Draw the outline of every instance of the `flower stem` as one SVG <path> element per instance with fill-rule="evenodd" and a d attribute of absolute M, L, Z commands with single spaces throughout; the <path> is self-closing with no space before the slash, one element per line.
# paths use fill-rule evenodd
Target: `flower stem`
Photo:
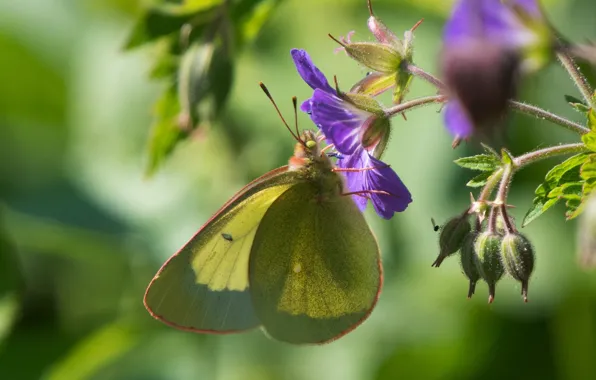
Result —
<path fill-rule="evenodd" d="M 568 72 L 580 92 L 585 100 L 591 107 L 596 108 L 596 101 L 593 97 L 593 90 L 585 77 L 581 72 L 576 64 L 569 54 L 563 49 L 558 49 L 557 56 L 562 65 Z"/>
<path fill-rule="evenodd" d="M 584 134 L 590 131 L 588 128 L 578 123 L 569 120 L 545 110 L 538 107 L 513 100 L 509 100 L 510 107 L 517 111 L 534 117 L 543 120 L 547 120 L 553 123 L 564 127 L 579 134 Z M 441 80 L 417 66 L 410 63 L 407 65 L 407 69 L 411 74 L 420 78 L 435 86 L 440 90 L 445 90 L 445 85 Z M 572 65 L 583 79 L 583 76 L 572 63 Z M 586 85 L 590 88 L 586 81 Z"/>
<path fill-rule="evenodd" d="M 435 95 L 415 99 L 396 105 L 385 110 L 385 114 L 387 117 L 391 117 L 397 114 L 403 113 L 405 111 L 421 106 L 434 103 L 443 103 L 448 99 L 442 95 Z"/>
<path fill-rule="evenodd" d="M 528 165 L 544 159 L 556 156 L 576 153 L 589 152 L 590 150 L 582 143 L 575 143 L 571 144 L 567 144 L 549 147 L 533 151 L 519 156 L 513 159 L 516 171 Z"/>
<path fill-rule="evenodd" d="M 441 80 L 417 66 L 411 63 L 407 63 L 406 69 L 409 73 L 422 79 L 428 82 L 434 86 L 438 89 L 441 90 L 445 89 L 445 85 Z"/>
<path fill-rule="evenodd" d="M 584 134 L 590 131 L 590 129 L 578 123 L 569 120 L 533 105 L 528 104 L 513 100 L 509 100 L 509 106 L 513 109 L 517 111 L 537 118 L 543 120 L 547 120 L 555 124 L 557 124 L 579 134 Z"/>
<path fill-rule="evenodd" d="M 489 198 L 492 193 L 492 192 L 499 182 L 503 174 L 503 169 L 499 169 L 490 177 L 481 192 L 478 199 L 479 202 L 485 201 Z"/>

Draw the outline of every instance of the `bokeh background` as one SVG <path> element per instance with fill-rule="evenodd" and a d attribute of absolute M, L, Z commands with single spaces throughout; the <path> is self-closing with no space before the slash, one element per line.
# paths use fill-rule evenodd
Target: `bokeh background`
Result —
<path fill-rule="evenodd" d="M 475 298 L 466 300 L 467 284 L 456 259 L 448 259 L 439 270 L 430 266 L 438 252 L 437 236 L 429 222 L 432 216 L 440 223 L 464 209 L 470 197 L 465 182 L 474 174 L 453 165 L 454 158 L 477 151 L 473 146 L 452 150 L 436 106 L 409 112 L 407 122 L 397 117 L 386 158 L 410 189 L 415 200 L 406 211 L 385 222 L 368 210 L 367 217 L 380 242 L 387 280 L 378 306 L 366 323 L 339 341 L 320 347 L 295 347 L 270 341 L 259 330 L 235 336 L 203 336 L 174 330 L 152 319 L 141 305 L 144 289 L 163 261 L 173 253 L 232 195 L 248 181 L 288 161 L 294 143 L 256 83 L 265 81 L 286 115 L 291 118 L 291 95 L 304 99 L 311 93 L 295 72 L 288 50 L 295 47 L 307 49 L 324 72 L 338 75 L 345 89 L 366 72 L 342 54 L 335 54 L 327 32 L 339 36 L 355 29 L 355 39 L 371 40 L 365 25 L 368 14 L 364 0 L 282 0 L 252 45 L 247 45 L 237 57 L 233 89 L 223 119 L 205 134 L 182 144 L 152 179 L 144 177 L 152 105 L 166 85 L 148 78 L 152 56 L 151 47 L 124 52 L 122 47 L 144 4 L 137 0 L 0 0 L 0 379 L 342 379 L 596 379 L 596 273 L 583 271 L 576 263 L 576 221 L 564 222 L 564 208 L 556 207 L 524 230 L 536 246 L 537 267 L 530 285 L 530 303 L 521 302 L 518 283 L 506 278 L 499 283 L 495 305 L 487 305 L 486 284 L 479 284 Z M 452 2 L 444 0 L 375 0 L 375 13 L 397 32 L 408 29 L 421 18 L 425 20 L 416 33 L 415 63 L 435 73 L 441 30 Z M 554 64 L 526 82 L 520 98 L 580 121 L 563 99 L 563 94 L 577 94 L 565 72 Z M 571 39 L 596 38 L 596 3 L 592 0 L 544 0 L 546 11 L 553 23 Z M 523 116 L 512 117 L 506 143 L 514 154 L 561 142 L 576 141 L 577 137 L 561 128 Z M 510 198 L 518 221 L 530 205 L 535 187 L 555 160 L 530 167 L 516 175 Z M 435 93 L 429 85 L 415 79 L 410 97 Z M 310 127 L 308 117 L 300 115 L 301 126 Z"/>

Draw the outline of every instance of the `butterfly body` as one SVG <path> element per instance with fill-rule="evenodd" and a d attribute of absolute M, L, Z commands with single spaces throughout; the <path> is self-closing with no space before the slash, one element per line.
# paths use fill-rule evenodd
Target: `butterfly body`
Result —
<path fill-rule="evenodd" d="M 274 339 L 296 344 L 323 343 L 337 339 L 357 326 L 369 315 L 376 303 L 382 285 L 382 274 L 378 245 L 364 218 L 350 196 L 344 196 L 342 175 L 334 171 L 332 162 L 320 151 L 314 133 L 305 131 L 288 165 L 270 172 L 250 183 L 219 210 L 184 247 L 165 263 L 151 282 L 145 295 L 145 305 L 152 315 L 167 324 L 181 329 L 204 333 L 233 333 L 260 326 Z"/>

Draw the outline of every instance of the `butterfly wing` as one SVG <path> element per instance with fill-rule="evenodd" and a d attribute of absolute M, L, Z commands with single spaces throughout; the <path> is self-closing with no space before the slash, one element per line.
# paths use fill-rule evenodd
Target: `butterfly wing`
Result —
<path fill-rule="evenodd" d="M 148 286 L 144 300 L 145 306 L 152 316 L 173 327 L 196 332 L 209 333 L 230 333 L 257 327 L 260 323 L 254 312 L 248 290 L 248 263 L 250 251 L 257 228 L 263 216 L 272 203 L 298 180 L 295 173 L 287 171 L 287 167 L 282 167 L 267 174 L 250 183 L 217 212 L 182 249 L 172 256 L 161 268 Z"/>
<path fill-rule="evenodd" d="M 377 242 L 363 216 L 349 196 L 339 196 L 326 200 L 318 198 L 318 190 L 315 183 L 305 182 L 296 185 L 279 196 L 263 216 L 254 240 L 249 261 L 249 279 L 254 309 L 266 332 L 275 339 L 295 344 L 324 343 L 338 338 L 355 328 L 367 318 L 377 301 L 382 283 L 381 264 Z"/>

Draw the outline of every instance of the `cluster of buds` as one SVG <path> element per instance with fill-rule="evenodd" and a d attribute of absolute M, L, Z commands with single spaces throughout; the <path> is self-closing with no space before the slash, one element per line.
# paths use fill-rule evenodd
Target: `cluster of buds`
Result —
<path fill-rule="evenodd" d="M 479 202 L 474 202 L 475 204 L 460 215 L 454 217 L 445 223 L 441 229 L 439 238 L 440 252 L 432 266 L 439 267 L 444 259 L 459 252 L 462 270 L 469 281 L 468 299 L 475 293 L 476 283 L 481 279 L 487 283 L 489 291 L 489 303 L 494 302 L 496 283 L 507 273 L 521 284 L 521 294 L 527 303 L 528 282 L 534 268 L 535 255 L 532 245 L 527 237 L 517 231 L 512 217 L 508 216 L 504 205 L 482 203 L 485 207 L 478 207 Z M 488 207 L 490 207 L 488 219 L 483 216 Z M 473 218 L 473 225 L 469 222 Z"/>

